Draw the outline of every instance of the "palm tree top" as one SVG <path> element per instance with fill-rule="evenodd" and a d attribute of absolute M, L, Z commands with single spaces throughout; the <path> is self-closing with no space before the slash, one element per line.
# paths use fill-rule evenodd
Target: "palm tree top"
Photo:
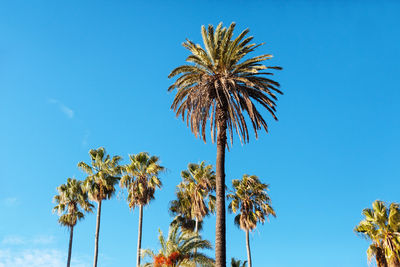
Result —
<path fill-rule="evenodd" d="M 139 152 L 141 153 L 129 155 L 130 163 L 122 167 L 122 171 L 123 175 L 120 181 L 120 187 L 128 189 L 128 197 L 129 207 L 133 208 L 138 205 L 147 205 L 154 197 L 156 188 L 161 188 L 162 183 L 158 176 L 166 169 L 162 166 L 161 167 L 159 157 L 155 156 L 151 156 L 146 152 Z"/>
<path fill-rule="evenodd" d="M 206 130 L 207 120 L 210 120 L 211 136 L 213 143 L 216 138 L 217 122 L 222 118 L 226 119 L 231 142 L 233 142 L 233 130 L 237 133 L 241 141 L 245 143 L 249 141 L 249 136 L 247 124 L 243 111 L 248 114 L 256 137 L 258 136 L 257 131 L 263 128 L 268 132 L 267 124 L 261 115 L 253 100 L 260 106 L 265 107 L 276 121 L 275 109 L 277 97 L 275 93 L 282 94 L 279 83 L 268 78 L 267 75 L 274 75 L 267 70 L 273 69 L 278 70 L 283 68 L 275 66 L 266 66 L 261 62 L 273 58 L 269 53 L 254 57 L 246 58 L 247 55 L 263 44 L 252 43 L 253 37 L 247 35 L 250 29 L 246 29 L 233 39 L 234 22 L 227 28 L 220 23 L 215 29 L 212 25 L 202 26 L 201 30 L 204 48 L 200 45 L 187 40 L 182 45 L 192 53 L 185 59 L 189 64 L 183 65 L 176 68 L 169 74 L 169 78 L 179 76 L 173 84 L 169 87 L 168 91 L 178 90 L 171 107 L 175 111 L 177 116 L 181 116 L 191 128 L 196 137 L 201 135 L 202 140 L 206 141 Z"/>
<path fill-rule="evenodd" d="M 82 219 L 84 216 L 79 207 L 81 207 L 84 211 L 88 212 L 92 212 L 94 206 L 88 201 L 87 196 L 84 192 L 82 186 L 82 182 L 72 178 L 68 178 L 66 184 L 63 184 L 57 187 L 58 195 L 54 196 L 54 201 L 57 205 L 53 208 L 53 212 L 56 212 L 60 215 L 59 222 L 62 225 L 71 227 L 76 225 L 77 221 Z"/>
<path fill-rule="evenodd" d="M 387 259 L 391 260 L 394 259 L 400 260 L 400 207 L 398 203 L 391 203 L 388 209 L 384 202 L 379 200 L 375 200 L 372 205 L 372 209 L 368 208 L 364 209 L 362 212 L 365 218 L 355 227 L 354 231 L 363 237 L 372 240 L 372 243 L 367 251 L 368 260 L 377 255 L 378 249 L 382 249 Z"/>
<path fill-rule="evenodd" d="M 89 154 L 91 161 L 91 165 L 84 162 L 79 162 L 78 167 L 86 173 L 89 174 L 84 182 L 84 189 L 88 194 L 91 199 L 95 201 L 100 201 L 104 199 L 110 199 L 115 192 L 115 186 L 119 180 L 119 176 L 121 172 L 121 167 L 119 166 L 119 162 L 122 158 L 119 156 L 113 156 L 111 159 L 110 155 L 106 154 L 106 150 L 102 147 L 96 149 L 90 149 Z"/>
<path fill-rule="evenodd" d="M 262 183 L 258 177 L 254 175 L 249 175 L 245 174 L 240 181 L 236 179 L 232 181 L 234 192 L 227 194 L 227 198 L 232 200 L 228 207 L 229 210 L 235 213 L 240 210 L 239 214 L 235 218 L 235 224 L 244 230 L 251 230 L 255 228 L 258 222 L 264 223 L 266 219 L 269 215 L 276 217 L 276 214 L 271 205 L 271 200 L 268 194 L 268 189 L 269 185 Z"/>

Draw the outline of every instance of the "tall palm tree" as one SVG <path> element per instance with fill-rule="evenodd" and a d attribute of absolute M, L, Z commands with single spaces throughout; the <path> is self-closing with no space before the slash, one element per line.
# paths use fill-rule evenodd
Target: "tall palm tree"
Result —
<path fill-rule="evenodd" d="M 249 238 L 249 231 L 254 230 L 259 222 L 264 223 L 267 217 L 270 215 L 276 216 L 274 209 L 271 206 L 271 200 L 267 192 L 268 188 L 268 185 L 261 182 L 257 176 L 253 175 L 251 176 L 247 175 L 243 175 L 242 180 L 233 180 L 232 182 L 234 191 L 226 196 L 232 200 L 228 207 L 230 211 L 238 214 L 235 218 L 235 224 L 245 231 L 246 235 L 246 244 L 248 259 L 248 266 L 252 267 L 252 263 L 251 256 Z"/>
<path fill-rule="evenodd" d="M 137 267 L 140 267 L 140 257 L 142 233 L 143 211 L 143 206 L 148 205 L 150 201 L 154 198 L 156 188 L 161 188 L 162 184 L 158 176 L 165 168 L 159 164 L 160 162 L 158 156 L 150 156 L 147 152 L 142 152 L 138 154 L 129 156 L 130 160 L 129 164 L 123 167 L 123 175 L 120 182 L 121 187 L 128 189 L 128 199 L 129 207 L 133 209 L 137 205 L 139 208 L 138 243 L 137 248 Z"/>
<path fill-rule="evenodd" d="M 178 225 L 170 226 L 167 238 L 163 237 L 163 232 L 159 231 L 159 240 L 161 248 L 157 253 L 149 249 L 143 250 L 143 255 L 148 256 L 152 258 L 152 262 L 148 262 L 142 266 L 146 267 L 193 267 L 197 264 L 206 267 L 214 267 L 214 260 L 202 253 L 198 252 L 194 253 L 195 250 L 207 249 L 211 249 L 212 247 L 209 241 L 202 239 L 200 235 L 186 231 L 182 231 Z"/>
<path fill-rule="evenodd" d="M 83 192 L 82 186 L 82 182 L 75 179 L 68 178 L 66 184 L 63 184 L 57 187 L 58 194 L 53 198 L 57 205 L 53 208 L 53 212 L 57 212 L 60 216 L 58 220 L 60 224 L 69 228 L 70 232 L 69 246 L 68 250 L 67 267 L 70 267 L 71 258 L 73 235 L 73 231 L 77 221 L 84 218 L 84 214 L 81 209 L 86 212 L 92 212 L 92 208 L 94 207 L 88 200 L 87 194 Z"/>
<path fill-rule="evenodd" d="M 173 214 L 183 217 L 187 220 L 194 220 L 195 222 L 194 232 L 197 234 L 199 229 L 199 223 L 201 223 L 204 217 L 215 210 L 215 196 L 211 194 L 215 189 L 215 174 L 212 169 L 212 165 L 206 165 L 204 161 L 199 164 L 189 163 L 187 170 L 181 171 L 182 182 L 177 186 L 178 190 L 176 193 L 178 199 L 171 201 L 170 210 Z"/>
<path fill-rule="evenodd" d="M 362 213 L 365 217 L 355 228 L 355 232 L 359 233 L 364 237 L 371 240 L 372 242 L 367 251 L 367 255 L 369 262 L 374 257 L 375 257 L 378 267 L 395 266 L 400 266 L 400 209 L 398 203 L 391 203 L 388 210 L 384 202 L 377 200 L 372 204 L 372 209 L 364 209 Z"/>
<path fill-rule="evenodd" d="M 234 258 L 232 258 L 231 261 L 231 267 L 246 267 L 246 265 L 247 261 L 241 262 L 241 260 L 237 260 Z"/>
<path fill-rule="evenodd" d="M 97 149 L 90 149 L 89 154 L 91 161 L 91 165 L 89 165 L 84 162 L 79 162 L 77 166 L 89 175 L 84 182 L 84 189 L 88 194 L 89 198 L 93 201 L 97 202 L 98 206 L 97 211 L 96 229 L 95 236 L 95 244 L 94 261 L 93 266 L 96 267 L 98 258 L 98 247 L 102 201 L 106 199 L 110 199 L 115 193 L 115 185 L 119 182 L 120 167 L 117 163 L 121 160 L 120 156 L 111 157 L 106 153 L 105 148 L 101 147 Z"/>
<path fill-rule="evenodd" d="M 215 29 L 211 24 L 207 29 L 202 25 L 202 35 L 205 49 L 189 40 L 182 45 L 192 53 L 185 60 L 190 63 L 176 68 L 169 74 L 169 78 L 179 76 L 173 84 L 169 87 L 169 91 L 177 89 L 171 108 L 187 122 L 195 136 L 200 136 L 206 142 L 207 120 L 210 122 L 211 138 L 213 142 L 217 141 L 216 174 L 216 197 L 217 201 L 216 232 L 216 267 L 226 266 L 225 193 L 225 149 L 227 145 L 227 133 L 233 143 L 234 128 L 243 143 L 249 142 L 249 133 L 244 113 L 248 114 L 252 126 L 257 137 L 257 131 L 263 128 L 267 131 L 267 125 L 258 108 L 263 107 L 276 119 L 275 110 L 276 93 L 283 94 L 279 89 L 279 83 L 266 77 L 273 74 L 266 69 L 282 69 L 278 67 L 267 67 L 261 63 L 273 57 L 269 54 L 246 58 L 246 56 L 261 45 L 251 44 L 253 37 L 246 37 L 249 30 L 244 30 L 233 40 L 234 22 L 227 28 L 220 23 Z"/>

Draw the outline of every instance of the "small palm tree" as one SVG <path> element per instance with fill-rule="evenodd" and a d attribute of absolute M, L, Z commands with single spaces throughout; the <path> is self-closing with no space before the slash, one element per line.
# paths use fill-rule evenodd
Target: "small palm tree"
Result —
<path fill-rule="evenodd" d="M 121 179 L 120 186 L 128 189 L 128 198 L 129 208 L 134 209 L 137 205 L 139 208 L 138 243 L 137 248 L 137 266 L 140 267 L 140 257 L 142 233 L 143 211 L 143 206 L 148 205 L 154 197 L 156 188 L 161 188 L 162 184 L 158 176 L 164 169 L 164 167 L 160 165 L 159 158 L 155 156 L 149 156 L 147 152 L 142 152 L 136 155 L 129 155 L 130 163 L 122 168 L 124 174 Z"/>
<path fill-rule="evenodd" d="M 152 262 L 147 263 L 142 266 L 147 267 L 194 267 L 197 263 L 201 266 L 208 267 L 214 267 L 214 260 L 202 253 L 198 252 L 194 253 L 195 250 L 211 249 L 212 247 L 209 241 L 202 239 L 200 235 L 186 231 L 181 231 L 180 226 L 174 225 L 176 226 L 170 226 L 169 232 L 167 238 L 164 237 L 162 232 L 159 229 L 159 240 L 161 248 L 157 253 L 149 249 L 143 250 L 143 256 L 148 256 L 152 258 Z"/>
<path fill-rule="evenodd" d="M 230 211 L 238 214 L 235 218 L 235 224 L 246 232 L 246 243 L 249 267 L 252 267 L 249 237 L 249 231 L 254 230 L 259 222 L 264 223 L 267 217 L 270 215 L 276 216 L 275 212 L 270 204 L 271 202 L 270 198 L 267 192 L 269 185 L 261 183 L 258 177 L 254 175 L 251 176 L 247 175 L 243 175 L 242 180 L 233 180 L 232 182 L 234 191 L 226 196 L 232 200 L 228 207 Z"/>
<path fill-rule="evenodd" d="M 246 265 L 247 261 L 241 262 L 241 260 L 237 260 L 234 258 L 232 258 L 231 261 L 231 267 L 246 267 Z"/>
<path fill-rule="evenodd" d="M 66 184 L 63 184 L 57 187 L 58 194 L 53 198 L 57 205 L 53 208 L 53 212 L 57 212 L 60 216 L 58 220 L 60 224 L 69 228 L 70 232 L 69 246 L 68 250 L 67 267 L 70 267 L 71 258 L 73 235 L 73 231 L 77 221 L 84 218 L 84 214 L 80 209 L 86 212 L 92 212 L 93 205 L 89 203 L 87 195 L 82 188 L 82 182 L 75 179 L 68 178 Z"/>
<path fill-rule="evenodd" d="M 279 83 L 266 77 L 273 74 L 269 70 L 282 68 L 263 65 L 263 61 L 270 59 L 273 55 L 267 54 L 246 58 L 246 56 L 260 46 L 252 43 L 253 37 L 246 36 L 250 30 L 246 29 L 233 39 L 234 22 L 227 28 L 220 23 L 215 29 L 211 24 L 207 29 L 202 25 L 202 33 L 204 48 L 188 40 L 182 45 L 192 53 L 185 60 L 190 63 L 176 68 L 169 74 L 169 78 L 179 76 L 173 84 L 169 87 L 169 91 L 178 89 L 171 107 L 190 127 L 195 136 L 200 136 L 206 142 L 207 120 L 210 124 L 211 138 L 213 142 L 217 141 L 216 174 L 216 242 L 215 251 L 217 267 L 226 267 L 226 259 L 225 184 L 225 150 L 227 146 L 227 136 L 229 135 L 232 144 L 234 130 L 238 134 L 241 141 L 245 143 L 249 141 L 249 132 L 244 113 L 247 113 L 257 138 L 257 131 L 263 128 L 267 131 L 267 123 L 260 112 L 259 107 L 264 108 L 276 119 L 275 110 L 277 94 L 283 94 L 279 89 Z"/>
<path fill-rule="evenodd" d="M 182 182 L 177 186 L 178 190 L 176 193 L 177 199 L 172 201 L 170 207 L 171 213 L 180 216 L 173 221 L 173 223 L 180 220 L 179 217 L 184 218 L 183 221 L 189 222 L 193 219 L 195 223 L 193 232 L 198 233 L 199 225 L 203 220 L 204 217 L 215 210 L 215 196 L 211 194 L 215 189 L 215 175 L 211 165 L 206 165 L 204 161 L 199 164 L 190 163 L 187 170 L 181 172 Z"/>
<path fill-rule="evenodd" d="M 98 258 L 98 247 L 100 223 L 102 200 L 109 199 L 115 194 L 115 185 L 119 182 L 120 167 L 117 163 L 121 160 L 121 156 L 115 156 L 111 158 L 106 152 L 104 148 L 100 147 L 101 148 L 89 150 L 89 154 L 91 161 L 91 165 L 89 165 L 84 162 L 79 162 L 77 166 L 89 175 L 84 182 L 84 189 L 88 194 L 89 198 L 93 201 L 97 202 L 98 206 L 97 211 L 96 230 L 95 237 L 95 244 L 94 261 L 93 266 L 96 267 Z"/>
<path fill-rule="evenodd" d="M 384 202 L 377 200 L 372 205 L 372 209 L 364 209 L 362 213 L 365 217 L 355 228 L 355 232 L 359 233 L 364 237 L 371 240 L 372 242 L 367 251 L 368 260 L 371 261 L 372 257 L 375 257 L 378 267 L 395 266 L 400 266 L 400 209 L 398 203 L 391 203 L 388 210 Z"/>

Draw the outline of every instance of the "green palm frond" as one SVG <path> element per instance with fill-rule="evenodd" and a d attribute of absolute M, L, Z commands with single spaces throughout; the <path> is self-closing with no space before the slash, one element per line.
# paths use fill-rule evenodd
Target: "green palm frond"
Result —
<path fill-rule="evenodd" d="M 270 79 L 266 78 L 274 73 L 263 71 L 269 69 L 280 70 L 280 67 L 263 65 L 264 61 L 271 59 L 272 55 L 268 54 L 247 58 L 248 54 L 264 44 L 251 43 L 253 37 L 246 37 L 250 30 L 246 29 L 233 39 L 235 23 L 226 28 L 221 23 L 215 28 L 210 24 L 207 29 L 203 26 L 201 31 L 203 40 L 203 47 L 188 40 L 182 44 L 190 53 L 186 60 L 189 63 L 176 68 L 169 74 L 169 78 L 178 76 L 175 82 L 169 87 L 169 91 L 177 89 L 176 95 L 171 107 L 175 111 L 177 116 L 181 116 L 187 123 L 196 137 L 200 135 L 202 139 L 206 142 L 206 128 L 207 120 L 210 121 L 211 136 L 213 143 L 216 137 L 215 132 L 217 125 L 217 121 L 221 115 L 226 119 L 231 143 L 233 142 L 233 130 L 238 134 L 242 142 L 249 142 L 249 131 L 244 113 L 247 113 L 257 138 L 257 131 L 263 128 L 268 132 L 267 124 L 261 115 L 259 108 L 263 106 L 276 120 L 275 109 L 277 98 L 276 94 L 283 94 L 279 89 L 279 83 Z"/>
<path fill-rule="evenodd" d="M 59 223 L 64 226 L 72 227 L 76 225 L 77 222 L 85 217 L 81 209 L 86 212 L 91 212 L 94 206 L 88 201 L 88 197 L 83 189 L 82 182 L 75 179 L 68 178 L 66 184 L 63 184 L 56 188 L 59 194 L 54 197 L 54 201 L 57 205 L 53 208 L 53 212 L 57 212 L 60 216 L 59 219 Z"/>
<path fill-rule="evenodd" d="M 234 213 L 238 213 L 234 220 L 235 224 L 244 230 L 253 230 L 257 225 L 257 223 L 264 223 L 269 215 L 276 217 L 275 212 L 271 205 L 271 200 L 267 192 L 268 188 L 268 185 L 262 183 L 257 176 L 243 175 L 242 180 L 233 180 L 232 182 L 234 191 L 227 194 L 227 198 L 231 200 L 228 206 L 228 210 Z"/>
<path fill-rule="evenodd" d="M 170 203 L 170 211 L 173 216 L 179 216 L 176 218 L 186 218 L 180 221 L 172 221 L 175 222 L 181 222 L 184 229 L 190 229 L 183 224 L 188 224 L 196 220 L 200 224 L 204 217 L 215 211 L 215 196 L 211 194 L 216 190 L 215 174 L 212 165 L 206 165 L 204 161 L 198 164 L 189 163 L 187 169 L 181 172 L 182 182 L 177 186 L 176 197 L 178 198 Z"/>
<path fill-rule="evenodd" d="M 160 173 L 164 171 L 164 167 L 160 165 L 160 159 L 156 156 L 151 156 L 146 152 L 142 152 L 135 155 L 129 155 L 130 163 L 122 167 L 122 171 L 124 174 L 120 182 L 120 186 L 123 188 L 127 188 L 128 192 L 128 199 L 129 207 L 133 209 L 136 206 L 143 205 L 147 205 L 150 201 L 154 199 L 155 190 L 162 187 L 162 183 L 159 177 Z"/>
<path fill-rule="evenodd" d="M 214 260 L 203 253 L 199 250 L 212 249 L 212 246 L 210 242 L 201 238 L 201 236 L 186 231 L 182 231 L 178 225 L 170 227 L 167 238 L 163 234 L 159 229 L 159 241 L 161 248 L 158 252 L 148 249 L 142 251 L 143 257 L 151 257 L 151 262 L 146 263 L 142 266 L 156 266 L 154 263 L 157 257 L 160 257 L 166 259 L 170 259 L 172 265 L 168 265 L 169 266 L 196 266 L 195 264 L 202 266 L 214 266 Z M 158 265 L 161 266 L 167 266 L 167 265 Z"/>
<path fill-rule="evenodd" d="M 400 211 L 398 203 L 392 203 L 388 209 L 383 201 L 376 200 L 372 205 L 372 209 L 364 209 L 362 213 L 365 218 L 355 227 L 354 231 L 363 237 L 371 240 L 372 242 L 367 251 L 368 260 L 370 261 L 374 256 L 376 259 L 384 257 L 387 262 L 396 262 L 400 261 Z M 384 256 L 377 255 L 380 253 L 384 254 Z"/>
<path fill-rule="evenodd" d="M 115 186 L 118 182 L 120 180 L 121 168 L 118 164 L 121 159 L 121 156 L 115 156 L 111 158 L 103 147 L 96 149 L 90 149 L 89 154 L 91 161 L 91 166 L 84 162 L 79 162 L 78 167 L 88 174 L 88 175 L 84 182 L 84 189 L 88 194 L 89 198 L 93 200 L 98 202 L 104 199 L 109 199 L 114 195 L 115 191 Z"/>

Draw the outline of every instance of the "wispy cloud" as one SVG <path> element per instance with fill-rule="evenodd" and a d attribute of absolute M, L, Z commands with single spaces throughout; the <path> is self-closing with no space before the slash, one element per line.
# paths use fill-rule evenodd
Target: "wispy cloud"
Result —
<path fill-rule="evenodd" d="M 2 201 L 4 206 L 8 207 L 12 207 L 18 204 L 18 199 L 15 197 L 8 197 L 6 198 Z"/>
<path fill-rule="evenodd" d="M 84 146 L 84 147 L 88 145 L 88 139 L 90 135 L 90 132 L 88 131 L 86 131 L 84 136 L 82 140 L 82 146 Z"/>
<path fill-rule="evenodd" d="M 63 104 L 63 103 L 56 99 L 51 98 L 47 100 L 49 101 L 48 102 L 52 104 L 57 105 L 61 112 L 63 112 L 68 118 L 72 119 L 74 116 L 74 111 L 70 108 Z"/>
<path fill-rule="evenodd" d="M 26 240 L 23 238 L 19 236 L 7 236 L 5 237 L 4 237 L 1 243 L 5 245 L 22 245 L 26 243 Z"/>
<path fill-rule="evenodd" d="M 28 238 L 16 235 L 11 235 L 4 237 L 0 244 L 7 245 L 12 245 L 16 246 L 21 245 L 46 245 L 50 244 L 54 242 L 54 236 L 48 235 L 34 236 L 36 237 Z"/>
<path fill-rule="evenodd" d="M 28 249 L 20 250 L 0 249 L 0 267 L 19 267 L 23 266 L 38 267 L 46 267 L 50 266 L 55 267 L 64 267 L 66 262 L 66 255 L 67 254 L 55 249 Z M 79 267 L 85 267 L 90 266 L 89 262 L 83 260 L 74 256 L 72 259 L 72 266 Z"/>

